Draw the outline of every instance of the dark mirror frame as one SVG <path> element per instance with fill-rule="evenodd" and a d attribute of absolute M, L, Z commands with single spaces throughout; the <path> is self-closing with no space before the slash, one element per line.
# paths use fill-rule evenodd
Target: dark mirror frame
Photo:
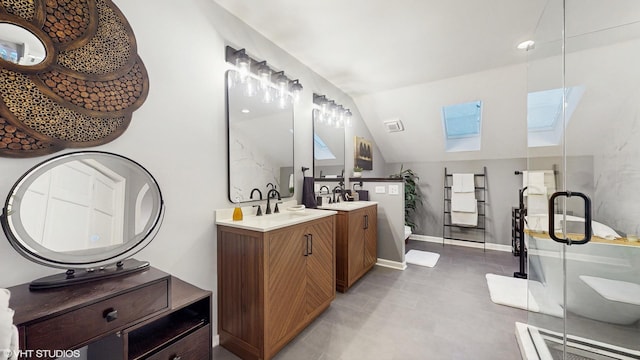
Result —
<path fill-rule="evenodd" d="M 46 160 L 36 165 L 21 176 L 11 189 L 5 201 L 0 220 L 4 232 L 12 247 L 21 255 L 29 260 L 42 265 L 57 268 L 68 269 L 67 273 L 55 275 L 34 281 L 31 285 L 31 289 L 49 288 L 90 281 L 99 278 L 118 276 L 148 267 L 150 263 L 130 259 L 130 257 L 139 252 L 151 242 L 157 233 L 164 217 L 165 205 L 159 185 L 153 176 L 140 164 L 126 157 L 108 152 L 96 151 L 80 151 L 60 155 Z M 144 176 L 150 187 L 149 191 L 155 192 L 156 203 L 144 232 L 135 237 L 135 243 L 131 244 L 125 242 L 123 246 L 110 250 L 106 255 L 97 257 L 92 254 L 93 259 L 82 259 L 80 255 L 76 261 L 69 261 L 69 255 L 58 252 L 62 255 L 58 258 L 50 255 L 57 252 L 47 249 L 45 256 L 36 251 L 39 247 L 45 249 L 33 239 L 23 239 L 21 234 L 16 233 L 12 230 L 13 226 L 9 218 L 15 207 L 15 202 L 22 199 L 16 196 L 25 185 L 31 185 L 41 175 L 59 165 L 79 159 L 90 159 L 92 156 L 108 157 L 123 161 L 127 165 L 137 168 Z"/>
<path fill-rule="evenodd" d="M 344 128 L 335 128 L 335 130 L 341 130 L 342 134 L 342 153 L 339 155 L 342 155 L 342 163 L 334 165 L 332 166 L 338 167 L 342 167 L 340 176 L 339 173 L 337 178 L 327 178 L 318 171 L 318 164 L 315 155 L 315 140 L 314 138 L 317 133 L 318 122 L 317 115 L 318 111 L 314 108 L 312 111 L 312 133 L 313 155 L 313 174 L 315 181 L 336 182 L 344 182 L 345 178 L 349 177 L 347 170 L 345 167 L 346 159 L 346 133 Z"/>
<path fill-rule="evenodd" d="M 230 75 L 234 70 L 232 69 L 225 72 L 225 98 L 226 120 L 227 160 L 227 194 L 230 202 L 235 203 L 236 201 L 232 193 L 232 172 L 236 170 L 233 169 L 231 160 L 232 156 L 231 151 L 231 120 L 232 122 L 230 107 L 230 94 L 229 90 L 230 82 Z M 295 196 L 295 191 L 289 191 L 288 182 L 284 184 L 283 176 L 280 173 L 280 188 L 275 189 L 280 193 L 281 198 L 289 198 Z M 291 173 L 293 176 L 295 185 L 295 170 L 294 172 L 295 156 L 294 148 L 295 143 L 294 134 L 290 134 L 292 135 L 290 155 L 291 153 Z M 268 191 L 274 187 L 269 187 L 273 183 L 257 184 L 251 186 L 260 190 L 263 196 L 262 199 L 266 199 Z M 294 110 L 292 106 L 290 110 L 291 116 L 290 121 L 292 130 L 295 130 L 295 123 Z M 248 199 L 240 200 L 240 202 L 249 202 L 259 200 L 257 196 L 253 199 Z M 274 138 L 270 140 L 276 143 L 281 141 L 281 139 Z M 254 174 L 246 174 L 244 176 L 250 177 Z M 274 102 L 273 104 L 274 107 L 278 105 Z M 251 192 L 251 189 L 246 190 Z"/>

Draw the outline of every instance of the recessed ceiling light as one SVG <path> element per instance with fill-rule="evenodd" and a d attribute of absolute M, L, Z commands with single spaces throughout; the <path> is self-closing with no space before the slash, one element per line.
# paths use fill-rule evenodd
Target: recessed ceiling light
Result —
<path fill-rule="evenodd" d="M 245 108 L 246 109 L 242 109 L 241 112 L 245 114 L 250 113 L 250 110 Z"/>
<path fill-rule="evenodd" d="M 518 44 L 517 47 L 518 49 L 527 51 L 535 48 L 535 41 L 531 40 L 527 40 Z"/>

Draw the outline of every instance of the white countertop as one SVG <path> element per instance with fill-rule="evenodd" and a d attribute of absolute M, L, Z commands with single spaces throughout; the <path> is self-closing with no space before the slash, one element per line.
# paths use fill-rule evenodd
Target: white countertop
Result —
<path fill-rule="evenodd" d="M 275 213 L 267 215 L 255 216 L 256 209 L 250 207 L 243 207 L 243 220 L 237 221 L 232 220 L 233 209 L 224 209 L 216 211 L 216 225 L 221 225 L 261 232 L 265 232 L 318 219 L 336 214 L 336 211 L 332 211 L 313 209 L 306 209 L 294 211 L 289 210 L 296 206 L 295 202 L 286 202 L 279 205 L 280 213 Z M 263 215 L 265 210 L 263 205 Z"/>
<path fill-rule="evenodd" d="M 376 205 L 378 203 L 375 201 L 344 201 L 336 203 L 329 204 L 325 204 L 321 206 L 318 206 L 318 209 L 330 210 L 341 211 L 350 211 L 359 209 L 370 206 Z"/>

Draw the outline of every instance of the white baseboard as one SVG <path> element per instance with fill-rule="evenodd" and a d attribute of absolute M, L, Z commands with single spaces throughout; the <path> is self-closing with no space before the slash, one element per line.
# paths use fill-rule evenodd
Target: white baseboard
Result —
<path fill-rule="evenodd" d="M 400 262 L 383 259 L 378 258 L 377 261 L 376 265 L 379 266 L 390 268 L 398 270 L 404 270 L 408 267 L 407 266 L 405 262 Z"/>
<path fill-rule="evenodd" d="M 477 248 L 485 248 L 489 250 L 509 252 L 513 251 L 510 245 L 497 244 L 493 243 L 485 243 L 485 244 L 473 242 L 449 239 L 444 240 L 444 244 Z M 443 237 L 438 237 L 422 235 L 413 234 L 408 238 L 411 240 L 430 242 L 442 244 L 443 242 Z"/>

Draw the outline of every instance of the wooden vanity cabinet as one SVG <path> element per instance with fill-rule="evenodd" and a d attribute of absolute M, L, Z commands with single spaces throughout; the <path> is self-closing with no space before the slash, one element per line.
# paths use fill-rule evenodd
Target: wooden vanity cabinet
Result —
<path fill-rule="evenodd" d="M 75 351 L 71 357 L 75 357 L 79 348 L 86 346 L 87 358 L 93 360 L 110 359 L 210 359 L 212 345 L 211 322 L 211 292 L 200 289 L 168 274 L 154 268 L 124 276 L 54 289 L 30 291 L 28 283 L 10 288 L 12 294 L 10 306 L 15 310 L 14 321 L 19 330 L 21 355 L 20 359 L 51 359 L 66 351 Z"/>
<path fill-rule="evenodd" d="M 218 303 L 220 344 L 243 359 L 270 359 L 282 348 L 328 307 L 335 296 L 335 215 L 266 232 L 253 231 L 227 226 L 218 225 Z"/>
<path fill-rule="evenodd" d="M 336 286 L 338 291 L 345 292 L 359 279 L 374 266 L 377 260 L 377 203 L 358 209 L 347 211 L 338 210 L 336 225 L 336 256 L 337 260 L 336 267 Z"/>

